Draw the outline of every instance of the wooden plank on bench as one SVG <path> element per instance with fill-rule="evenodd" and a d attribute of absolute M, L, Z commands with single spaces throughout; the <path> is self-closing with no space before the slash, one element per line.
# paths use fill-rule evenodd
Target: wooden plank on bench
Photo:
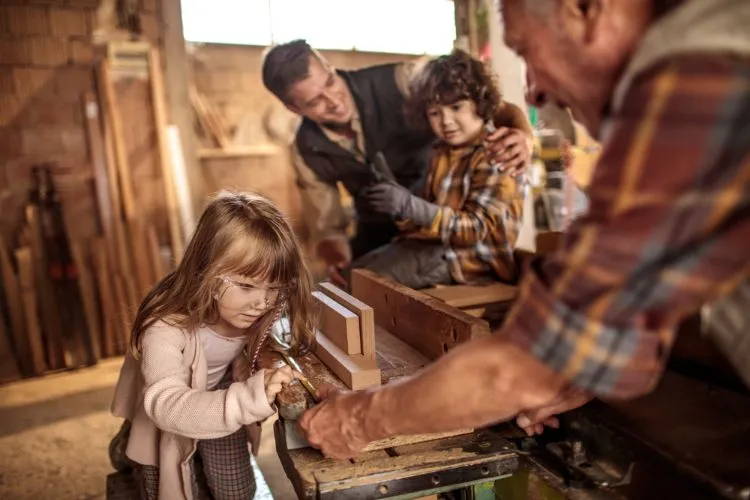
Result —
<path fill-rule="evenodd" d="M 365 358 L 361 355 L 349 356 L 324 334 L 317 332 L 314 350 L 315 355 L 351 389 L 355 390 L 381 385 L 381 373 L 374 359 Z"/>
<path fill-rule="evenodd" d="M 359 319 L 356 314 L 319 291 L 312 292 L 319 314 L 319 329 L 337 346 L 347 354 L 351 355 L 362 354 Z"/>
<path fill-rule="evenodd" d="M 457 344 L 491 333 L 487 321 L 471 316 L 433 297 L 394 282 L 366 269 L 355 269 L 352 273 L 352 295 L 374 308 L 376 324 L 381 326 L 429 358 L 435 360 Z"/>
<path fill-rule="evenodd" d="M 517 287 L 503 283 L 493 283 L 485 285 L 458 285 L 442 286 L 423 290 L 424 293 L 441 300 L 447 304 L 457 308 L 465 308 L 501 302 L 507 302 L 515 299 L 517 292 Z"/>
<path fill-rule="evenodd" d="M 375 318 L 373 308 L 331 283 L 323 282 L 318 285 L 319 289 L 326 295 L 332 299 L 356 314 L 359 318 L 359 325 L 362 353 L 365 358 L 375 359 Z"/>

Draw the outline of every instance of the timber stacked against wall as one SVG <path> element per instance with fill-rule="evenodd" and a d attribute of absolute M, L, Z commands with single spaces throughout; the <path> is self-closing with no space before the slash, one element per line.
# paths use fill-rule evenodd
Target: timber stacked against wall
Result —
<path fill-rule="evenodd" d="M 140 75 L 110 66 L 105 45 L 94 45 L 92 35 L 102 24 L 99 0 L 77 0 L 40 5 L 8 0 L 0 9 L 0 301 L 0 382 L 92 364 L 103 357 L 121 354 L 126 350 L 129 325 L 141 296 L 176 261 L 174 223 L 167 209 L 168 199 L 160 141 L 151 67 L 160 45 L 158 6 L 156 0 L 141 2 L 138 16 L 142 40 L 151 40 Z"/>

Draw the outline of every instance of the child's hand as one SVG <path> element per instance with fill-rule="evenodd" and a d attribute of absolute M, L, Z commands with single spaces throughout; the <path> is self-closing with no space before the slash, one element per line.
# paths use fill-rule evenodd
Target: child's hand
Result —
<path fill-rule="evenodd" d="M 296 379 L 300 379 L 302 375 L 294 371 L 289 366 L 285 366 L 278 369 L 272 369 L 264 371 L 264 382 L 266 394 L 269 404 L 273 403 L 277 395 L 285 385 Z"/>

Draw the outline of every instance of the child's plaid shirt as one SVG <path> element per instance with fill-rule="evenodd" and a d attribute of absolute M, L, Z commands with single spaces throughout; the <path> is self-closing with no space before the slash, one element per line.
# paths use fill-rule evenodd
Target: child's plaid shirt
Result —
<path fill-rule="evenodd" d="M 498 165 L 491 165 L 482 144 L 486 134 L 482 133 L 477 139 L 467 146 L 456 148 L 443 144 L 437 144 L 422 197 L 441 207 L 430 227 L 418 228 L 409 220 L 398 223 L 407 238 L 439 239 L 446 248 L 446 257 L 450 263 L 453 278 L 460 283 L 469 283 L 493 275 L 503 282 L 515 282 L 517 271 L 513 258 L 513 252 L 520 227 L 523 201 L 518 182 L 510 175 L 502 172 Z"/>

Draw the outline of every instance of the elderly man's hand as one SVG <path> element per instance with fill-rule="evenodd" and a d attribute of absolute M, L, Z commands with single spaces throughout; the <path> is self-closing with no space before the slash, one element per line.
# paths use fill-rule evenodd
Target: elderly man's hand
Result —
<path fill-rule="evenodd" d="M 525 411 L 519 414 L 516 420 L 517 425 L 523 429 L 527 435 L 532 436 L 536 434 L 542 434 L 545 426 L 555 428 L 559 428 L 559 421 L 556 415 L 579 407 L 589 402 L 593 398 L 588 393 L 578 388 L 571 386 L 563 392 L 554 400 L 545 406 Z"/>
<path fill-rule="evenodd" d="M 489 134 L 485 140 L 486 146 L 492 154 L 490 160 L 501 164 L 501 169 L 513 176 L 523 173 L 529 166 L 531 162 L 532 152 L 532 140 L 527 134 L 520 130 L 510 128 L 502 127 Z"/>
<path fill-rule="evenodd" d="M 304 413 L 299 423 L 301 431 L 311 445 L 321 450 L 324 456 L 336 459 L 348 459 L 357 455 L 372 439 L 365 434 L 363 420 L 369 403 L 370 395 L 366 392 L 345 392 L 329 386 L 319 388 L 318 395 L 322 402 Z"/>

